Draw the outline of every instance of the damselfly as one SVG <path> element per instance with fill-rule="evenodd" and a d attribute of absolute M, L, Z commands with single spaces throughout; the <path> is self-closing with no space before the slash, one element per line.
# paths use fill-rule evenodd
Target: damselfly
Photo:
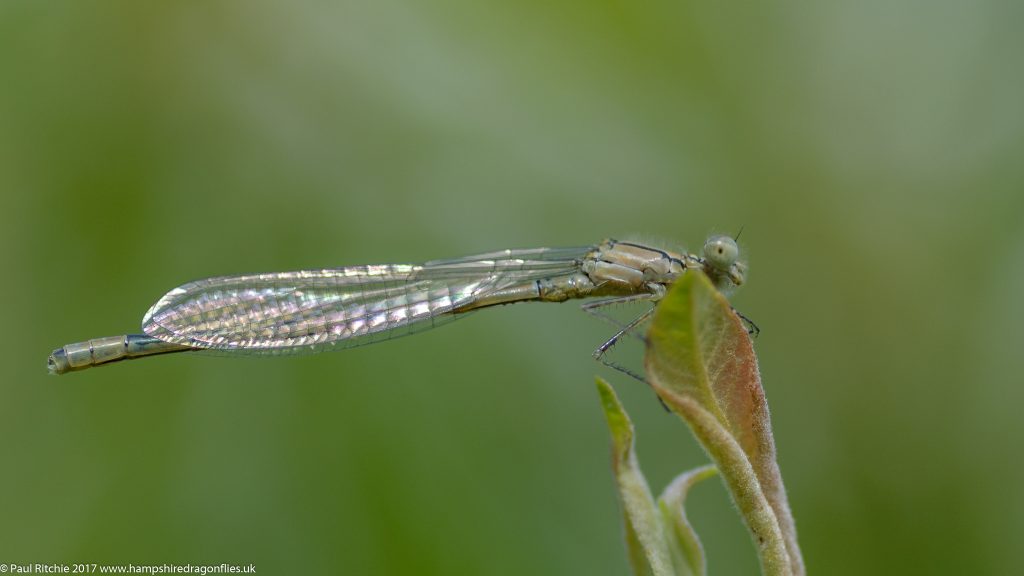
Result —
<path fill-rule="evenodd" d="M 705 242 L 702 255 L 679 253 L 637 243 L 609 240 L 586 247 L 507 250 L 415 265 L 395 264 L 218 277 L 190 282 L 170 291 L 152 306 L 142 320 L 142 334 L 129 334 L 70 344 L 53 351 L 48 360 L 49 372 L 58 374 L 127 359 L 170 353 L 208 350 L 231 355 L 311 353 L 371 343 L 432 328 L 466 313 L 491 306 L 528 301 L 562 302 L 570 299 L 604 297 L 584 304 L 583 310 L 617 324 L 620 330 L 594 351 L 595 358 L 617 368 L 604 360 L 605 353 L 623 336 L 653 315 L 654 306 L 632 321 L 622 325 L 599 310 L 613 304 L 659 300 L 676 279 L 690 270 L 705 273 L 718 289 L 726 292 L 744 282 L 746 270 L 734 238 L 713 235 Z"/>

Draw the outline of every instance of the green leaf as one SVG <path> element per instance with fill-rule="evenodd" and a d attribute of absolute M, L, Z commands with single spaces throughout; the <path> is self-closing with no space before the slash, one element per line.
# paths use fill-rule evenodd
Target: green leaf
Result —
<path fill-rule="evenodd" d="M 668 544 L 678 576 L 706 576 L 706 562 L 701 542 L 688 520 L 685 512 L 684 503 L 690 488 L 699 482 L 715 475 L 718 470 L 712 465 L 708 465 L 684 473 L 676 477 L 657 500 L 667 532 Z"/>
<path fill-rule="evenodd" d="M 777 464 L 768 408 L 760 380 L 756 357 L 745 329 L 725 298 L 703 274 L 685 274 L 659 303 L 649 332 L 645 362 L 646 372 L 651 384 L 667 406 L 685 420 L 702 446 L 716 464 L 755 541 L 764 574 L 803 576 L 804 569 L 792 517 Z"/>
<path fill-rule="evenodd" d="M 597 378 L 597 386 L 612 438 L 612 465 L 622 505 L 626 529 L 626 540 L 630 564 L 635 575 L 674 576 L 673 564 L 662 526 L 660 513 L 656 507 L 649 487 L 639 467 L 634 448 L 634 428 L 612 387 L 602 379 Z"/>

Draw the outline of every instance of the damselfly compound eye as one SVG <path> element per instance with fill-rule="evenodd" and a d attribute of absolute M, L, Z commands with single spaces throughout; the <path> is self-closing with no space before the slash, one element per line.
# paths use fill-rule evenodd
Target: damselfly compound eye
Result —
<path fill-rule="evenodd" d="M 739 256 L 739 249 L 737 244 L 734 239 L 728 236 L 721 235 L 709 237 L 706 242 L 703 249 L 705 260 L 715 268 L 722 271 L 728 271 L 731 266 L 736 263 Z"/>

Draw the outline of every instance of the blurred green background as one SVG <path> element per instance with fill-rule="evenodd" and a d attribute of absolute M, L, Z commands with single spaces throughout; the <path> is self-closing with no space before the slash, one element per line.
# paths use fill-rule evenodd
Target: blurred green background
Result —
<path fill-rule="evenodd" d="M 148 306 L 174 285 L 210 275 L 384 262 L 412 262 L 510 247 L 580 245 L 613 235 L 697 248 L 709 232 L 743 232 L 751 277 L 732 302 L 763 328 L 757 346 L 782 468 L 811 574 L 1010 574 L 1023 572 L 1024 335 L 1024 72 L 1024 3 L 997 2 L 504 2 L 382 0 L 371 2 L 3 2 L 0 6 L 0 168 L 3 316 L 0 400 L 0 562 L 255 563 L 260 574 L 626 574 L 619 512 L 608 463 L 608 436 L 593 383 L 595 372 L 611 378 L 638 424 L 640 459 L 656 492 L 677 473 L 707 461 L 681 422 L 663 411 L 646 387 L 601 368 L 588 355 L 611 331 L 571 305 L 523 305 L 487 311 L 434 332 L 335 354 L 283 359 L 164 357 L 54 378 L 45 375 L 46 353 L 67 342 L 134 331 Z M 690 514 L 705 542 L 712 574 L 756 574 L 754 549 L 718 481 L 694 490 Z M 639 366 L 636 347 L 619 358 Z"/>

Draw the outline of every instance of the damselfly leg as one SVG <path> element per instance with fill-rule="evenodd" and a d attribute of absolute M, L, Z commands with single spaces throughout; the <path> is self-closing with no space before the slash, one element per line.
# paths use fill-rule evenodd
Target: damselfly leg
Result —
<path fill-rule="evenodd" d="M 601 309 L 617 305 L 651 301 L 655 298 L 650 294 L 636 294 L 628 296 L 604 299 L 586 303 L 581 305 L 581 309 L 592 316 L 608 323 L 619 329 L 624 329 L 627 324 L 601 311 Z M 645 338 L 640 334 L 635 331 L 628 331 L 629 335 L 634 337 L 642 342 L 646 342 Z"/>
<path fill-rule="evenodd" d="M 750 319 L 741 313 L 733 307 L 732 310 L 743 323 L 747 328 L 747 332 L 751 337 L 756 338 L 760 332 L 760 328 Z"/>
<path fill-rule="evenodd" d="M 624 324 L 618 320 L 600 311 L 599 309 L 614 305 L 650 301 L 657 298 L 651 294 L 636 294 L 617 298 L 612 298 L 585 304 L 582 307 L 586 312 L 619 328 L 615 334 L 596 349 L 593 354 L 594 359 L 611 368 L 642 382 L 647 383 L 645 378 L 633 370 L 605 358 L 606 353 L 624 336 L 628 334 L 643 342 L 647 340 L 634 330 L 640 325 L 651 317 L 654 311 L 653 306 L 631 321 Z"/>

